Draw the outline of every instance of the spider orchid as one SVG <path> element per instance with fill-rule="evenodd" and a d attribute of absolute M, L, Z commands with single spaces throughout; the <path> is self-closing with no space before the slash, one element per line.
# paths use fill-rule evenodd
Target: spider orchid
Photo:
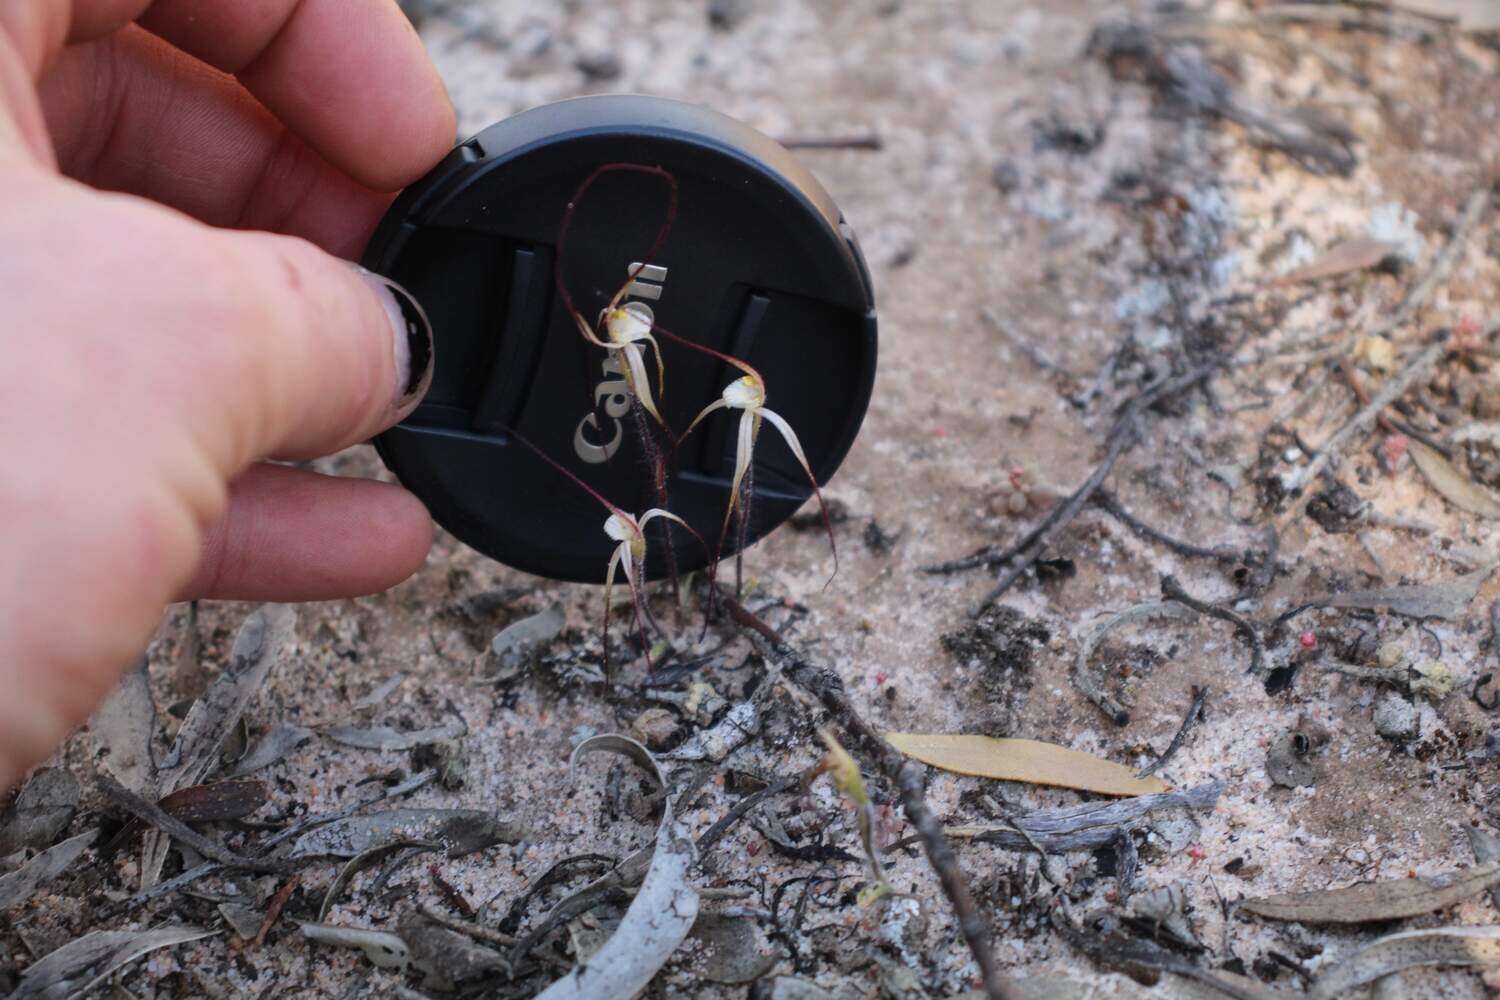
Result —
<path fill-rule="evenodd" d="M 659 167 L 627 163 L 610 163 L 596 168 L 577 189 L 567 206 L 559 232 L 554 267 L 554 282 L 566 309 L 587 342 L 620 355 L 623 362 L 621 366 L 628 388 L 646 411 L 665 429 L 667 425 L 656 406 L 644 360 L 646 347 L 655 348 L 659 396 L 664 393 L 664 364 L 660 346 L 652 335 L 652 316 L 648 309 L 638 303 L 621 304 L 641 272 L 648 266 L 665 241 L 674 223 L 678 205 L 678 183 L 671 173 Z M 563 279 L 562 268 L 566 241 L 576 208 L 586 193 L 602 175 L 617 172 L 639 173 L 663 178 L 670 188 L 666 216 L 651 247 L 640 262 L 635 264 L 599 314 L 595 324 L 590 324 L 575 305 Z"/>
<path fill-rule="evenodd" d="M 829 512 L 809 463 L 793 429 L 785 419 L 765 406 L 767 395 L 765 382 L 757 370 L 746 363 L 695 343 L 696 348 L 717 356 L 745 373 L 725 387 L 720 397 L 705 407 L 694 419 L 685 432 L 684 436 L 711 414 L 721 409 L 741 411 L 737 433 L 735 470 L 732 479 L 729 502 L 721 530 L 720 551 L 732 516 L 738 515 L 742 529 L 747 523 L 749 497 L 741 498 L 747 475 L 752 474 L 753 451 L 763 420 L 769 422 L 780 434 L 804 471 L 818 500 L 834 559 L 834 574 L 838 568 L 838 557 Z M 675 340 L 682 339 L 662 330 L 669 337 Z"/>
<path fill-rule="evenodd" d="M 652 508 L 638 518 L 613 504 L 572 472 L 559 464 L 529 440 L 512 430 L 510 434 L 545 462 L 585 491 L 609 511 L 603 526 L 604 533 L 618 544 L 611 555 L 604 579 L 605 595 L 601 638 L 604 674 L 607 683 L 609 676 L 608 627 L 612 593 L 617 574 L 622 571 L 630 590 L 637 629 L 650 668 L 650 648 L 645 628 L 649 615 L 643 596 L 644 581 L 641 577 L 648 552 L 644 528 L 653 520 L 661 518 L 682 526 L 697 539 L 707 557 L 708 549 L 702 537 L 679 516 L 660 508 Z"/>

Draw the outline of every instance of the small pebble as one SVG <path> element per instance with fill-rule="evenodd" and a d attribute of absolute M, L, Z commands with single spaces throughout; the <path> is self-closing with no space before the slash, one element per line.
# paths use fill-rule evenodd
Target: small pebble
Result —
<path fill-rule="evenodd" d="M 1377 732 L 1384 738 L 1399 742 L 1404 742 L 1416 737 L 1418 728 L 1418 709 L 1399 695 L 1390 692 L 1377 705 L 1374 711 L 1374 721 Z"/>

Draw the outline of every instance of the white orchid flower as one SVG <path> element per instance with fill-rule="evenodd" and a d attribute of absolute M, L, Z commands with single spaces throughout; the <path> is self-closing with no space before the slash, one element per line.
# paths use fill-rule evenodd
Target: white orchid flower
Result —
<path fill-rule="evenodd" d="M 715 411 L 722 409 L 742 411 L 737 432 L 735 469 L 732 480 L 729 501 L 721 533 L 727 532 L 731 517 L 738 511 L 743 519 L 747 513 L 741 509 L 741 488 L 752 462 L 754 446 L 763 420 L 769 422 L 780 434 L 804 471 L 820 504 L 837 570 L 837 552 L 828 511 L 817 482 L 795 432 L 785 419 L 765 406 L 767 394 L 764 380 L 756 370 L 747 364 L 725 355 L 718 355 L 746 373 L 725 387 L 720 397 L 700 411 L 688 428 L 686 434 Z"/>

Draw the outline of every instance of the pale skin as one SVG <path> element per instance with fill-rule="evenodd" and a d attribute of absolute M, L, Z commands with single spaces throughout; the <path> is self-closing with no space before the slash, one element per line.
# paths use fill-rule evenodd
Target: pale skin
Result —
<path fill-rule="evenodd" d="M 4 302 L 5 354 L 0 383 L 0 794 L 56 749 L 140 654 L 172 601 L 196 597 L 296 601 L 373 593 L 399 582 L 421 565 L 431 541 L 431 522 L 419 501 L 394 485 L 321 476 L 266 461 L 316 457 L 368 438 L 409 413 L 425 390 L 425 363 L 401 336 L 394 300 L 339 260 L 358 256 L 393 192 L 426 172 L 454 141 L 454 116 L 443 86 L 393 0 L 0 0 L 0 302 Z"/>

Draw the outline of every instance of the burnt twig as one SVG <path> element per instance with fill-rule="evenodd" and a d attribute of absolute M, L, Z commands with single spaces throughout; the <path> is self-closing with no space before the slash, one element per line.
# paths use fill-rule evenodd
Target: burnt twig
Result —
<path fill-rule="evenodd" d="M 1094 502 L 1138 536 L 1161 545 L 1185 557 L 1211 559 L 1227 565 L 1232 565 L 1240 562 L 1240 553 L 1227 547 L 1208 548 L 1179 540 L 1139 520 L 1122 507 L 1118 499 L 1106 489 L 1101 488 L 1094 494 Z"/>
<path fill-rule="evenodd" d="M 1246 637 L 1251 649 L 1250 673 L 1259 675 L 1262 671 L 1264 656 L 1264 643 L 1255 627 L 1247 619 L 1226 607 L 1205 602 L 1193 597 L 1185 592 L 1176 578 L 1170 575 L 1164 575 L 1161 580 L 1162 595 L 1165 599 L 1178 602 L 1196 611 L 1234 624 L 1239 632 Z"/>
<path fill-rule="evenodd" d="M 1194 686 L 1192 701 L 1182 723 L 1164 752 L 1152 763 L 1138 773 L 1137 778 L 1144 778 L 1153 774 L 1168 763 L 1181 748 L 1189 731 L 1201 717 L 1203 708 L 1209 692 L 1209 688 Z"/>
<path fill-rule="evenodd" d="M 880 770 L 899 788 L 904 813 L 921 839 L 928 858 L 958 918 L 960 929 L 977 963 L 986 994 L 992 1000 L 1006 1000 L 1016 995 L 1000 976 L 990 942 L 990 927 L 972 898 L 954 854 L 923 796 L 923 767 L 900 754 L 855 710 L 838 675 L 811 663 L 784 641 L 774 630 L 732 596 L 721 590 L 719 597 L 735 622 L 750 632 L 769 661 L 779 661 L 784 676 L 817 699 L 846 733 L 874 758 Z"/>

